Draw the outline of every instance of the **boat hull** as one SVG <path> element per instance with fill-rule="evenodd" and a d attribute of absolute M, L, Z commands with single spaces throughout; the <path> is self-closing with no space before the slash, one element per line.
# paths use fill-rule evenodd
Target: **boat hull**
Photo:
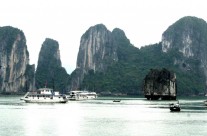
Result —
<path fill-rule="evenodd" d="M 69 97 L 68 100 L 73 101 L 78 101 L 89 100 L 96 99 L 96 97 Z"/>
<path fill-rule="evenodd" d="M 113 102 L 121 102 L 121 100 L 113 100 Z"/>
<path fill-rule="evenodd" d="M 49 98 L 38 98 L 40 99 L 36 98 L 21 98 L 21 100 L 23 100 L 27 103 L 65 103 L 69 101 L 67 99 L 59 98 L 54 98 L 53 96 L 53 99 Z"/>
<path fill-rule="evenodd" d="M 180 110 L 180 108 L 178 107 L 170 107 L 170 111 L 171 111 L 174 112 L 172 111 L 179 112 Z"/>
<path fill-rule="evenodd" d="M 181 109 L 179 104 L 170 104 L 170 111 L 175 112 L 179 112 Z"/>

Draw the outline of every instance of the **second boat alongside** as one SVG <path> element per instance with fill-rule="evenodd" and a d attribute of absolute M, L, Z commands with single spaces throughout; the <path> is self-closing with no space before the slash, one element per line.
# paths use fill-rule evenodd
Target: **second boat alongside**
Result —
<path fill-rule="evenodd" d="M 96 99 L 97 97 L 97 96 L 96 92 L 82 91 L 70 91 L 70 96 L 69 94 L 68 100 L 71 100 L 76 101 L 83 100 Z"/>

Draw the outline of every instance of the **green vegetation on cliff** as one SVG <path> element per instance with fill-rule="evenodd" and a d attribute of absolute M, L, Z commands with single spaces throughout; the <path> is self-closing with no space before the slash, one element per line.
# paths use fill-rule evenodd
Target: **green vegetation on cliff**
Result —
<path fill-rule="evenodd" d="M 107 68 L 107 70 L 103 72 L 95 72 L 92 70 L 87 74 L 86 74 L 80 89 L 85 89 L 97 91 L 99 93 L 106 92 L 128 94 L 142 94 L 143 80 L 146 74 L 152 69 L 160 69 L 165 68 L 172 71 L 176 74 L 177 79 L 178 95 L 194 95 L 203 94 L 205 91 L 205 87 L 206 77 L 204 72 L 205 70 L 205 66 L 207 63 L 206 53 L 207 49 L 207 45 L 205 41 L 207 41 L 207 24 L 201 19 L 193 17 L 184 17 L 184 18 L 175 23 L 166 30 L 163 34 L 167 40 L 172 42 L 170 47 L 167 52 L 162 52 L 162 42 L 156 44 L 145 46 L 139 49 L 133 46 L 120 29 L 116 29 L 112 32 L 114 40 L 118 48 L 117 47 L 118 62 L 113 64 Z M 191 52 L 186 49 L 184 53 L 181 49 L 185 49 L 185 45 Z M 194 54 L 191 56 L 188 54 L 192 52 Z"/>
<path fill-rule="evenodd" d="M 24 35 L 22 31 L 16 28 L 14 28 L 10 26 L 6 26 L 4 27 L 0 27 L 0 42 L 5 42 L 1 44 L 3 45 L 1 46 L 5 46 L 6 48 L 7 53 L 10 54 L 11 52 L 12 46 L 18 35 L 19 34 L 21 34 L 24 38 Z"/>
<path fill-rule="evenodd" d="M 46 87 L 52 88 L 56 91 L 64 92 L 68 89 L 67 88 L 69 81 L 69 76 L 66 71 L 62 66 L 61 68 L 61 64 L 59 52 L 59 46 L 57 41 L 50 39 L 47 38 L 44 42 L 42 46 L 41 50 L 39 54 L 38 64 L 35 76 L 36 86 L 38 88 Z"/>
<path fill-rule="evenodd" d="M 168 53 L 163 53 L 161 50 L 161 44 L 152 45 L 143 47 L 139 50 L 133 46 L 129 46 L 126 48 L 118 52 L 123 55 L 121 60 L 115 64 L 109 67 L 106 72 L 96 73 L 90 71 L 88 75 L 85 76 L 81 89 L 85 89 L 92 90 L 99 92 L 107 92 L 129 94 L 142 94 L 143 79 L 149 71 L 153 68 L 160 69 L 165 68 L 171 70 L 175 72 L 177 77 L 178 90 L 178 94 L 183 95 L 189 95 L 203 93 L 205 86 L 205 78 L 201 70 L 197 69 L 197 63 L 200 63 L 195 60 L 190 59 L 188 60 L 191 65 L 195 66 L 195 69 L 187 70 L 183 69 L 178 65 L 173 65 L 173 60 L 176 56 L 178 58 L 183 56 L 178 52 L 172 51 Z M 123 52 L 127 53 L 125 56 Z M 181 66 L 184 67 L 186 66 Z"/>

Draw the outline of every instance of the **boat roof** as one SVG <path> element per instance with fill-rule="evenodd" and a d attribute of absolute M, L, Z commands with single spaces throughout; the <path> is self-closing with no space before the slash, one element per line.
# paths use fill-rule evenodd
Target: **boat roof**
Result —
<path fill-rule="evenodd" d="M 79 93 L 84 94 L 84 93 L 88 94 L 88 93 L 92 94 L 96 94 L 96 92 L 83 91 L 77 90 L 73 90 L 75 91 L 70 91 L 70 93 Z"/>
<path fill-rule="evenodd" d="M 39 88 L 38 90 L 42 91 L 43 90 L 54 90 L 51 88 Z"/>
<path fill-rule="evenodd" d="M 89 92 L 87 91 L 74 90 L 75 91 L 69 91 L 71 92 L 78 93 L 85 92 Z"/>

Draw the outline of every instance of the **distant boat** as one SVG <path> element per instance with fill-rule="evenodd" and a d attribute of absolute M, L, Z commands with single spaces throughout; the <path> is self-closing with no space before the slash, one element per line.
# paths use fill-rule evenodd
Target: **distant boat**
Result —
<path fill-rule="evenodd" d="M 78 101 L 83 100 L 96 99 L 97 97 L 97 96 L 96 92 L 82 91 L 71 91 L 69 95 L 70 96 L 66 98 L 69 100 Z"/>
<path fill-rule="evenodd" d="M 175 104 L 173 103 L 170 104 L 170 111 L 172 111 L 179 112 L 181 109 L 179 103 L 179 102 Z"/>
<path fill-rule="evenodd" d="M 121 100 L 113 100 L 113 102 L 121 102 Z"/>
<path fill-rule="evenodd" d="M 59 92 L 53 92 L 53 89 L 47 88 L 41 88 L 36 91 L 31 92 L 27 92 L 20 100 L 23 100 L 28 103 L 64 103 L 68 102 L 68 100 L 64 94 L 59 94 Z"/>

